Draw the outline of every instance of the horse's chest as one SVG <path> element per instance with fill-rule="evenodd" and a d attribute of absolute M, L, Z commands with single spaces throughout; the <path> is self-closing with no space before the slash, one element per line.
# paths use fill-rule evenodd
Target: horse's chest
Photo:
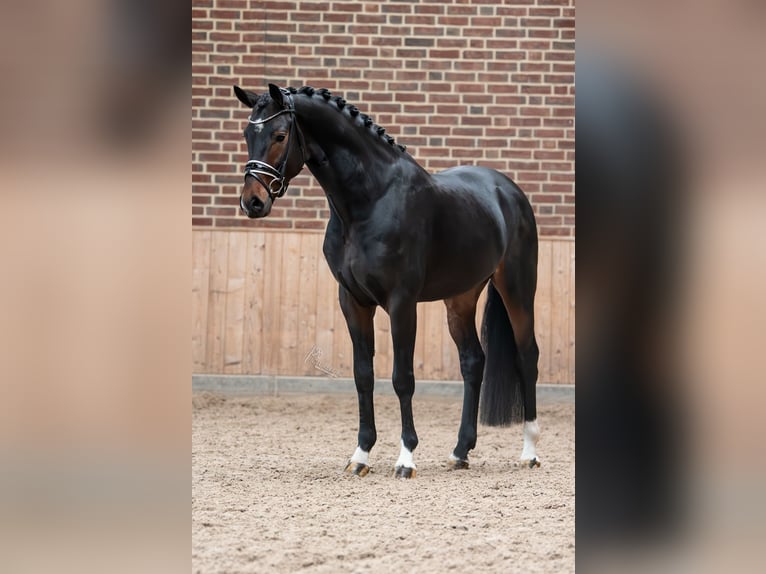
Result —
<path fill-rule="evenodd" d="M 328 261 L 336 280 L 352 294 L 360 303 L 369 305 L 373 304 L 385 306 L 387 299 L 387 291 L 383 279 L 380 275 L 380 264 L 374 250 L 364 249 L 351 243 L 336 247 L 328 256 Z"/>

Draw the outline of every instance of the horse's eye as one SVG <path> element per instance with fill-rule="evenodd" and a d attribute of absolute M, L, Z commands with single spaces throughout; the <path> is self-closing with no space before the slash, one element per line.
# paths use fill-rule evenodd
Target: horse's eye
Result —
<path fill-rule="evenodd" d="M 276 136 L 275 141 L 277 142 L 281 142 L 285 140 L 285 135 L 281 134 L 280 134 Z"/>

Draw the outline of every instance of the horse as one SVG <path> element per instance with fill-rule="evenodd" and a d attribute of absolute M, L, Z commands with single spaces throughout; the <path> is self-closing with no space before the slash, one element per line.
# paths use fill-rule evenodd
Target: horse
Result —
<path fill-rule="evenodd" d="M 417 468 L 412 455 L 419 443 L 411 410 L 415 384 L 413 364 L 418 302 L 444 300 L 450 334 L 457 347 L 464 386 L 462 412 L 456 445 L 446 462 L 451 469 L 469 468 L 468 452 L 476 447 L 479 409 L 482 423 L 496 427 L 523 422 L 523 447 L 520 460 L 531 468 L 541 465 L 535 449 L 540 433 L 536 415 L 536 388 L 539 352 L 534 331 L 534 300 L 536 288 L 538 248 L 536 220 L 528 198 L 512 180 L 496 170 L 477 166 L 459 166 L 431 175 L 367 115 L 327 89 L 283 88 L 269 83 L 267 93 L 258 94 L 233 86 L 237 99 L 252 111 L 244 132 L 248 154 L 240 200 L 241 212 L 250 218 L 268 217 L 274 202 L 285 194 L 291 181 L 306 165 L 326 194 L 331 212 L 323 244 L 323 254 L 339 287 L 339 301 L 353 346 L 353 374 L 358 397 L 359 425 L 357 446 L 344 471 L 362 477 L 370 471 L 370 453 L 377 439 L 373 400 L 374 313 L 379 306 L 389 314 L 394 357 L 392 383 L 400 405 L 402 427 L 399 456 L 392 471 L 396 478 L 415 478 Z M 479 340 L 475 323 L 477 300 L 487 284 L 488 292 Z"/>

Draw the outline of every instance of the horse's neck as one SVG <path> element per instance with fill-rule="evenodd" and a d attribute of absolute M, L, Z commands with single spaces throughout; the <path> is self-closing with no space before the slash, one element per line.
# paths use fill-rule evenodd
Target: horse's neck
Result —
<path fill-rule="evenodd" d="M 381 196 L 389 189 L 397 161 L 397 152 L 382 140 L 378 141 L 374 135 L 364 133 L 362 127 L 346 125 L 352 121 L 329 103 L 311 101 L 305 104 L 305 112 L 298 107 L 300 123 L 308 153 L 307 165 L 324 190 L 332 207 L 346 227 L 356 219 L 363 218 Z"/>

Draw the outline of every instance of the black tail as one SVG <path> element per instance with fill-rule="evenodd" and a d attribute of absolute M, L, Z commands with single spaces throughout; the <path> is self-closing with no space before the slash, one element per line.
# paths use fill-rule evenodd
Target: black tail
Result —
<path fill-rule="evenodd" d="M 488 295 L 483 318 L 481 333 L 481 341 L 486 357 L 480 403 L 480 421 L 484 424 L 492 426 L 505 426 L 524 421 L 524 389 L 523 380 L 517 365 L 517 349 L 512 326 L 505 307 L 499 294 L 490 281 L 488 288 Z"/>

